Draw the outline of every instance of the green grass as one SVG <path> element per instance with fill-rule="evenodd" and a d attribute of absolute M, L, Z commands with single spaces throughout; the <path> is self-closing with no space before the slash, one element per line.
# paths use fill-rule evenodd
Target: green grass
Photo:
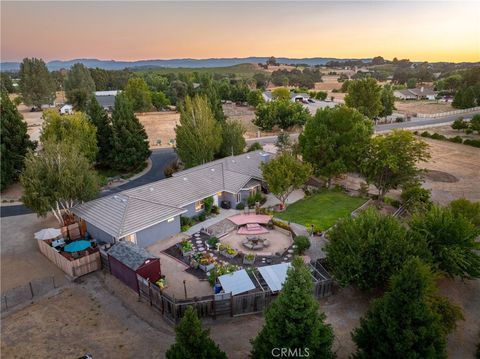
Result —
<path fill-rule="evenodd" d="M 234 74 L 242 78 L 251 78 L 255 73 L 264 72 L 265 71 L 257 67 L 254 64 L 247 63 L 241 64 L 225 67 L 184 68 L 156 68 L 136 70 L 139 72 L 154 72 L 159 74 L 164 75 L 171 73 L 183 74 L 196 72 L 200 74 L 203 73 L 207 73 L 214 74 L 214 73 L 227 75 L 228 74 Z"/>
<path fill-rule="evenodd" d="M 309 227 L 313 224 L 316 230 L 325 230 L 332 226 L 341 218 L 348 217 L 352 211 L 361 206 L 368 199 L 360 197 L 351 197 L 340 191 L 334 190 L 326 190 L 306 198 L 289 205 L 284 212 L 277 213 L 275 217 L 288 221 L 297 223 Z"/>

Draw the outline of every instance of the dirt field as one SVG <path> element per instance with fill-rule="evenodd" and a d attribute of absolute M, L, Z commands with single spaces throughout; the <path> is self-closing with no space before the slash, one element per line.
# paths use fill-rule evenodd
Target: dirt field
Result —
<path fill-rule="evenodd" d="M 321 90 L 322 91 L 330 91 L 334 89 L 340 89 L 342 85 L 342 83 L 338 82 L 338 76 L 336 75 L 323 75 L 322 78 L 323 82 L 319 82 L 315 83 L 315 90 L 317 91 Z"/>
<path fill-rule="evenodd" d="M 420 167 L 429 170 L 438 171 L 426 177 L 424 186 L 432 190 L 432 199 L 436 202 L 444 205 L 457 198 L 464 197 L 473 201 L 480 201 L 480 188 L 479 184 L 480 172 L 480 149 L 473 147 L 455 143 L 422 138 L 425 141 L 430 145 L 430 152 L 432 157 L 428 163 L 421 163 Z M 447 173 L 451 176 L 442 176 L 441 173 Z M 458 180 L 455 182 L 452 176 Z"/>
<path fill-rule="evenodd" d="M 395 101 L 395 107 L 397 110 L 397 112 L 404 113 L 410 113 L 408 114 L 417 113 L 430 114 L 437 113 L 446 112 L 454 110 L 451 105 L 451 103 L 440 102 L 432 101 Z"/>
<path fill-rule="evenodd" d="M 255 117 L 255 111 L 253 107 L 247 106 L 238 106 L 234 104 L 223 104 L 222 106 L 224 113 L 228 119 L 240 121 L 244 126 L 246 130 L 246 137 L 251 138 L 256 137 L 258 131 L 258 127 L 253 124 L 252 121 Z"/>
<path fill-rule="evenodd" d="M 171 147 L 168 142 L 175 139 L 175 132 L 174 130 L 180 118 L 179 112 L 169 111 L 167 112 L 159 112 L 137 113 L 136 115 L 139 120 L 144 126 L 148 136 L 150 145 L 151 148 L 166 147 Z M 157 140 L 161 140 L 161 145 L 158 147 Z"/>

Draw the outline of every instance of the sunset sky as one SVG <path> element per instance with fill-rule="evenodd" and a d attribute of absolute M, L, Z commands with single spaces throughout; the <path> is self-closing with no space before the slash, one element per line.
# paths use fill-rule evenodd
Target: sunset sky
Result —
<path fill-rule="evenodd" d="M 1 2 L 1 61 L 18 61 L 25 57 L 40 57 L 46 60 L 82 58 L 90 58 L 124 60 L 261 56 L 362 58 L 381 55 L 388 59 L 395 57 L 431 61 L 480 61 L 480 2 L 237 2 L 93 2 L 66 2 Z"/>

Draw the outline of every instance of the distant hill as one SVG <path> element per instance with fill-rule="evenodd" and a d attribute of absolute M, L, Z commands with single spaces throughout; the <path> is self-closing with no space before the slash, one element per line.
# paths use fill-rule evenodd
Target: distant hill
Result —
<path fill-rule="evenodd" d="M 182 59 L 156 60 L 126 61 L 105 60 L 91 59 L 55 60 L 48 62 L 47 66 L 50 71 L 57 70 L 64 68 L 69 68 L 76 63 L 81 63 L 88 67 L 94 68 L 96 67 L 108 70 L 118 70 L 126 68 L 198 68 L 227 67 L 247 63 L 265 63 L 268 57 L 246 57 L 244 58 L 222 58 L 194 59 L 186 58 Z M 278 63 L 287 64 L 325 65 L 328 61 L 355 60 L 361 60 L 368 61 L 371 59 L 345 59 L 317 57 L 313 58 L 291 58 L 282 57 L 276 58 Z M 2 62 L 0 66 L 2 71 L 19 71 L 20 62 Z"/>

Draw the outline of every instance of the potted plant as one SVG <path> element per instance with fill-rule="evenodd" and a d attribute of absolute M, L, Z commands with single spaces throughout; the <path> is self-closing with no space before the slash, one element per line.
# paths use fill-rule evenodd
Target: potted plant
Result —
<path fill-rule="evenodd" d="M 194 253 L 193 249 L 193 245 L 190 241 L 186 240 L 185 240 L 180 243 L 180 248 L 184 257 L 191 255 Z"/>
<path fill-rule="evenodd" d="M 202 258 L 202 254 L 200 253 L 196 253 L 192 255 L 192 258 L 190 262 L 190 267 L 196 269 L 198 268 L 200 263 L 200 259 Z"/>
<path fill-rule="evenodd" d="M 221 254 L 226 257 L 229 258 L 234 258 L 238 253 L 237 251 L 228 245 L 226 244 L 221 244 L 219 248 Z"/>
<path fill-rule="evenodd" d="M 255 255 L 253 254 L 245 254 L 243 258 L 243 264 L 248 265 L 253 265 L 255 261 Z"/>
<path fill-rule="evenodd" d="M 208 272 L 214 268 L 215 266 L 215 261 L 210 255 L 206 254 L 205 254 L 200 258 L 199 263 L 199 268 L 206 272 Z"/>
<path fill-rule="evenodd" d="M 217 243 L 219 242 L 218 238 L 214 236 L 211 236 L 206 242 L 208 248 L 211 249 L 215 249 L 217 247 Z"/>
<path fill-rule="evenodd" d="M 161 290 L 165 289 L 166 287 L 166 279 L 163 277 L 161 278 L 157 281 L 155 283 L 160 289 Z"/>

